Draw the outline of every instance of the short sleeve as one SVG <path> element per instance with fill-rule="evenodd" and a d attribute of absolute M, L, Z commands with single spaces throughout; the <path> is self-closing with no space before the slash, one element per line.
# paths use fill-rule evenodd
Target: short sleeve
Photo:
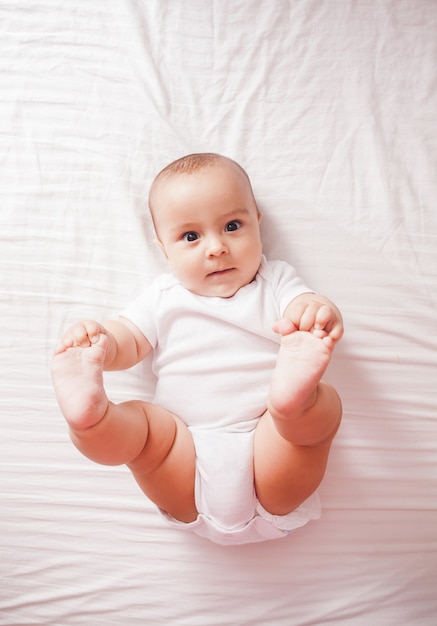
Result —
<path fill-rule="evenodd" d="M 145 336 L 153 348 L 156 348 L 158 331 L 157 328 L 157 312 L 161 295 L 163 283 L 163 277 L 158 277 L 147 287 L 143 291 L 133 302 L 120 312 L 120 316 L 125 317 L 136 325 Z"/>
<path fill-rule="evenodd" d="M 294 267 L 286 262 L 282 261 L 263 261 L 260 272 L 271 286 L 278 304 L 281 316 L 282 316 L 286 308 L 291 301 L 298 296 L 304 293 L 313 293 L 313 290 L 307 286 L 303 280 L 299 277 Z"/>

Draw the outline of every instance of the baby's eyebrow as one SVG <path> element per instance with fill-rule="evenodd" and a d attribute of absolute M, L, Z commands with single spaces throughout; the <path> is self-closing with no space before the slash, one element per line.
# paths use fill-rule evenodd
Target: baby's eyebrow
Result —
<path fill-rule="evenodd" d="M 243 207 L 239 208 L 237 208 L 231 210 L 225 214 L 223 216 L 224 219 L 230 218 L 241 215 L 246 215 L 250 212 L 247 208 Z"/>
<path fill-rule="evenodd" d="M 175 233 L 195 231 L 199 229 L 199 225 L 192 222 L 188 223 L 177 224 L 169 228 L 172 233 Z"/>

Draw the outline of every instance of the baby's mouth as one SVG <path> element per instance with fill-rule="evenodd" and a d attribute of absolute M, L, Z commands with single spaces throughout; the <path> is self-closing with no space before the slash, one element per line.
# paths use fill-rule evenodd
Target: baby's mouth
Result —
<path fill-rule="evenodd" d="M 232 268 L 232 267 L 230 268 L 225 268 L 217 270 L 214 271 L 209 273 L 208 276 L 223 275 L 224 275 L 234 270 L 236 268 Z"/>

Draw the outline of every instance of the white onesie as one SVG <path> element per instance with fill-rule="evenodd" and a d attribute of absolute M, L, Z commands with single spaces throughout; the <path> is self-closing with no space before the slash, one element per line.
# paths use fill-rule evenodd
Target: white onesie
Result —
<path fill-rule="evenodd" d="M 311 519 L 319 517 L 319 504 L 316 495 L 288 516 L 270 516 L 256 500 L 253 479 L 253 436 L 257 422 L 266 409 L 266 400 L 271 376 L 278 354 L 280 338 L 272 329 L 272 324 L 281 317 L 290 301 L 300 294 L 311 291 L 298 276 L 293 267 L 282 261 L 269 262 L 263 257 L 260 268 L 254 280 L 229 298 L 199 296 L 185 289 L 172 274 L 165 274 L 157 278 L 121 315 L 132 321 L 144 334 L 154 349 L 153 368 L 157 381 L 154 403 L 164 407 L 181 418 L 191 430 L 196 448 L 197 470 L 195 495 L 199 518 L 191 524 L 182 524 L 164 513 L 166 518 L 179 528 L 190 529 L 219 543 L 240 543 L 282 536 Z M 271 529 L 261 530 L 256 527 L 266 525 Z"/>

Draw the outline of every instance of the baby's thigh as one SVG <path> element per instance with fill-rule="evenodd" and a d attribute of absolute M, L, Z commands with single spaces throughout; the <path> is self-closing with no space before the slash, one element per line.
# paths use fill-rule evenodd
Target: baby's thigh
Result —
<path fill-rule="evenodd" d="M 175 415 L 160 406 L 147 403 L 145 409 L 148 421 L 149 429 L 146 443 L 140 455 L 131 462 L 127 464 L 138 484 L 150 500 L 173 517 L 184 522 L 190 522 L 196 519 L 197 515 L 194 496 L 194 491 L 196 464 L 196 458 L 193 439 L 187 426 Z"/>
<path fill-rule="evenodd" d="M 270 513 L 274 515 L 286 515 L 294 510 L 314 493 L 322 480 L 326 467 L 329 450 L 329 445 L 311 446 L 298 446 L 284 439 L 278 432 L 270 415 L 266 413 L 261 419 L 256 429 L 254 443 L 254 478 L 256 495 L 262 506 Z"/>

